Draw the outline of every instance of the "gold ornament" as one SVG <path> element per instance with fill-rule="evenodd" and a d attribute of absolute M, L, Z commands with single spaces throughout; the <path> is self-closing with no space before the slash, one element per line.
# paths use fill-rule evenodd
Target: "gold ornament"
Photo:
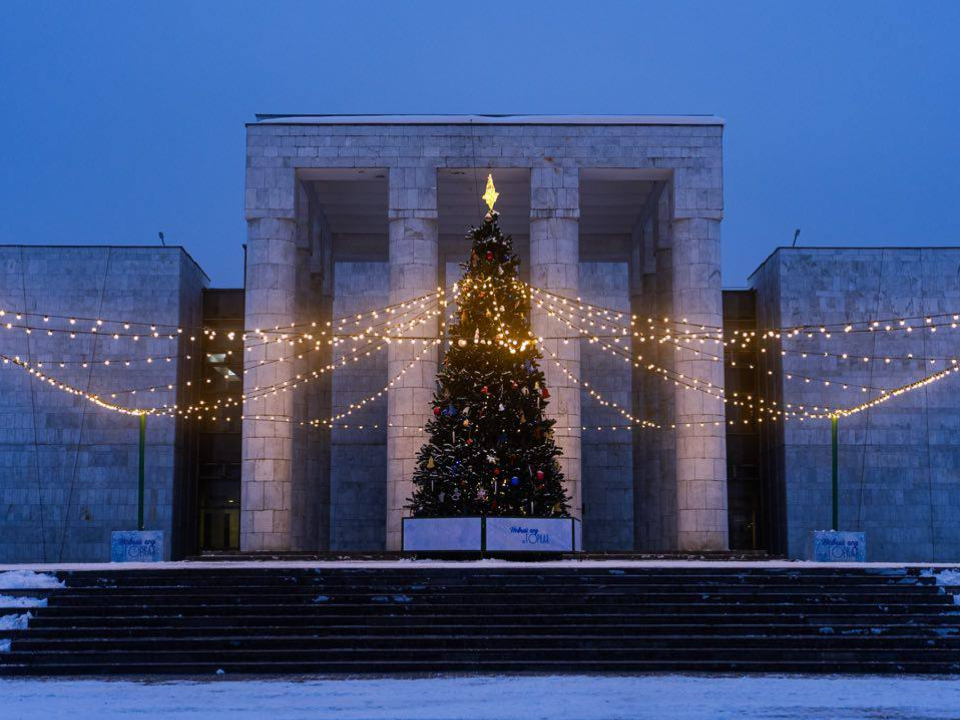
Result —
<path fill-rule="evenodd" d="M 462 348 L 466 347 L 468 343 L 467 343 L 466 339 L 462 338 L 461 337 L 458 341 L 458 345 L 461 349 Z"/>
<path fill-rule="evenodd" d="M 488 174 L 488 178 L 486 186 L 485 192 L 482 198 L 486 203 L 492 212 L 495 203 L 500 195 L 496 190 L 492 178 L 492 174 Z"/>
<path fill-rule="evenodd" d="M 426 468 L 431 470 L 435 468 L 435 465 L 434 460 L 432 456 L 429 456 L 427 461 Z"/>

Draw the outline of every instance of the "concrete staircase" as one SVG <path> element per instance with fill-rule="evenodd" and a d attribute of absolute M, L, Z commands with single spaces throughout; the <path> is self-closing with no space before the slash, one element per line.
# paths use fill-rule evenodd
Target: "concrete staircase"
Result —
<path fill-rule="evenodd" d="M 870 569 L 727 567 L 618 568 L 595 565 L 546 568 L 532 564 L 506 568 L 432 568 L 308 569 L 240 566 L 60 572 L 64 589 L 28 592 L 50 598 L 48 607 L 32 609 L 28 629 L 0 631 L 0 640 L 11 639 L 10 651 L 0 653 L 0 675 L 277 673 L 537 672 L 611 672 L 696 671 L 864 673 L 960 673 L 960 606 L 932 580 L 911 569 Z"/>

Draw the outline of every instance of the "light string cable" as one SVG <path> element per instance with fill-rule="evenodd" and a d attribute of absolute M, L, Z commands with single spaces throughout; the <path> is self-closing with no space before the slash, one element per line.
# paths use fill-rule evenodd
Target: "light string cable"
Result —
<path fill-rule="evenodd" d="M 846 320 L 830 323 L 810 323 L 765 330 L 734 331 L 733 335 L 746 335 L 759 339 L 776 338 L 785 335 L 797 337 L 804 334 L 807 338 L 822 337 L 841 337 L 836 333 L 841 330 L 843 335 L 870 333 L 881 331 L 890 332 L 901 330 L 908 333 L 922 329 L 934 332 L 941 328 L 960 329 L 960 311 L 944 311 L 938 313 L 869 320 Z M 549 297 L 565 305 L 595 313 L 602 321 L 621 323 L 626 317 L 631 328 L 644 324 L 637 316 L 615 309 L 583 302 L 582 298 L 570 298 L 527 284 L 532 293 Z M 694 337 L 705 336 L 711 339 L 723 339 L 724 328 L 691 322 L 686 319 L 654 318 L 649 316 L 646 321 L 649 329 L 661 324 L 666 326 L 675 325 L 686 328 L 682 334 Z M 949 360 L 953 358 L 938 358 Z"/>
<path fill-rule="evenodd" d="M 214 402 L 201 401 L 185 407 L 169 406 L 162 408 L 172 415 L 202 419 L 204 415 L 219 410 L 234 407 L 242 407 L 260 398 L 275 396 L 290 391 L 313 380 L 320 379 L 326 373 L 330 373 L 359 361 L 392 344 L 402 344 L 404 340 L 411 343 L 418 339 L 407 336 L 398 337 L 373 332 L 362 336 L 372 340 L 369 343 L 356 347 L 349 353 L 322 367 L 304 371 L 276 383 L 255 387 L 249 392 L 231 395 L 226 398 L 219 398 Z M 436 310 L 430 309 L 429 302 L 426 308 L 402 325 L 394 325 L 390 332 L 400 333 L 413 328 L 441 315 L 443 304 Z M 317 349 L 312 347 L 291 360 L 290 356 L 264 362 L 246 369 L 245 372 L 280 362 L 299 362 Z M 371 339 L 371 335 L 377 336 Z"/>
<path fill-rule="evenodd" d="M 51 377 L 43 371 L 39 363 L 31 363 L 17 356 L 0 356 L 4 358 L 4 362 L 11 362 L 25 370 L 51 380 L 52 384 L 72 394 L 78 394 L 95 398 L 101 407 L 146 414 L 162 414 L 172 409 L 177 409 L 177 405 L 168 403 L 145 408 L 134 408 L 104 399 L 116 400 L 120 395 L 136 395 L 140 393 L 155 393 L 175 390 L 177 385 L 170 383 L 160 384 L 96 393 L 83 393 L 64 381 Z M 311 371 L 311 375 L 318 376 L 373 354 L 374 350 L 368 349 L 377 345 L 377 340 L 373 339 L 370 343 L 357 347 L 323 368 Z M 358 339 L 375 335 L 389 343 L 389 338 L 375 328 L 368 328 L 352 337 Z M 304 358 L 305 352 L 282 357 L 268 362 L 296 362 L 297 358 Z M 188 411 L 209 411 L 211 404 L 202 401 L 196 405 L 189 406 Z M 217 400 L 217 404 L 227 406 L 241 404 L 229 400 Z M 194 386 L 194 381 L 186 381 L 183 388 L 188 389 Z M 415 319 L 409 322 L 410 327 L 420 321 Z M 212 378 L 206 378 L 204 382 L 208 384 L 212 383 Z M 306 351 L 310 352 L 319 349 L 319 345 Z M 404 326 L 393 326 L 402 330 Z M 422 310 L 417 316 L 424 315 Z M 147 362 L 153 362 L 150 357 Z"/>
<path fill-rule="evenodd" d="M 143 320 L 95 318 L 89 316 L 0 309 L 0 327 L 8 330 L 21 329 L 29 332 L 40 331 L 50 334 L 55 333 L 112 335 L 142 339 L 174 339 L 189 329 L 212 334 L 227 334 L 235 337 L 246 334 L 270 334 L 284 332 L 299 328 L 327 327 L 334 331 L 360 322 L 366 318 L 378 318 L 382 315 L 391 315 L 411 304 L 417 303 L 442 294 L 444 289 L 438 288 L 429 293 L 403 301 L 359 313 L 332 319 L 324 322 L 308 321 L 286 325 L 278 325 L 264 329 L 231 329 L 169 324 Z M 28 317 L 41 318 L 41 325 L 18 322 Z M 49 325 L 51 320 L 64 320 L 69 327 L 60 328 Z M 112 332 L 106 325 L 118 326 Z M 88 330 L 81 323 L 91 323 Z M 17 322 L 11 322 L 12 315 Z M 143 328 L 140 332 L 134 328 Z M 191 339 L 196 340 L 195 334 Z"/>

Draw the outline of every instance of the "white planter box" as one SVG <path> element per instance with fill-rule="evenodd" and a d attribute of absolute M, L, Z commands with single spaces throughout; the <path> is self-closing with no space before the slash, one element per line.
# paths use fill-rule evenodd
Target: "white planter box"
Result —
<path fill-rule="evenodd" d="M 457 518 L 403 518 L 402 530 L 403 550 L 409 552 L 423 551 L 478 552 L 482 550 L 482 517 L 459 517 Z"/>
<path fill-rule="evenodd" d="M 452 518 L 403 518 L 402 547 L 404 552 L 465 552 L 526 553 L 581 552 L 581 525 L 578 519 L 568 518 L 456 517 Z"/>

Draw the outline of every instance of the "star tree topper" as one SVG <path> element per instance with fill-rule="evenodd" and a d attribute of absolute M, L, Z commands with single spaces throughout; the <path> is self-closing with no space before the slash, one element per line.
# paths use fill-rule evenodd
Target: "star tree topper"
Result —
<path fill-rule="evenodd" d="M 486 186 L 485 192 L 482 198 L 486 203 L 491 211 L 493 210 L 495 204 L 500 194 L 496 191 L 492 177 L 492 174 L 488 174 L 488 178 Z"/>

